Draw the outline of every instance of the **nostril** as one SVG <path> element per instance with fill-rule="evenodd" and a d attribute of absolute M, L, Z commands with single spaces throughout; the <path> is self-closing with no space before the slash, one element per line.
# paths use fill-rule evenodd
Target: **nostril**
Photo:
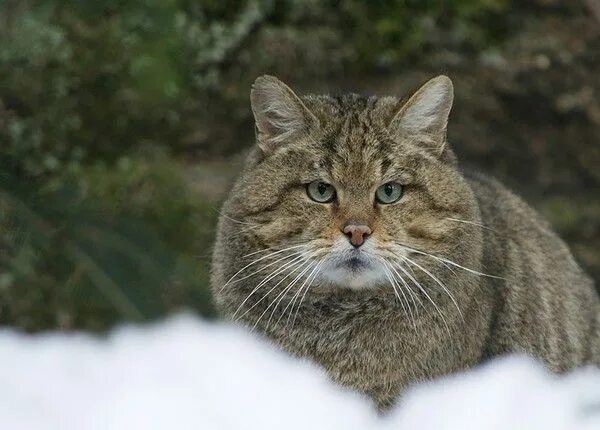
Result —
<path fill-rule="evenodd" d="M 346 225 L 343 230 L 344 234 L 349 238 L 350 242 L 354 247 L 358 247 L 362 245 L 365 241 L 371 234 L 371 230 L 368 226 L 364 225 Z"/>
<path fill-rule="evenodd" d="M 362 238 L 357 237 L 357 235 L 352 232 L 348 232 L 350 233 L 346 233 L 346 235 L 348 238 L 350 242 L 354 247 L 358 247 L 361 246 L 364 241 Z"/>

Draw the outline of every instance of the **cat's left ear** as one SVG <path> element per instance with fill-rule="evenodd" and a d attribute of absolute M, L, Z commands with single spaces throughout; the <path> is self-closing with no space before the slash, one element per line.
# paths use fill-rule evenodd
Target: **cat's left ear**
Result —
<path fill-rule="evenodd" d="M 264 75 L 256 79 L 251 89 L 251 103 L 257 131 L 257 142 L 260 148 L 266 153 L 273 151 L 287 143 L 305 136 L 320 123 L 313 113 L 307 108 L 299 97 L 285 84 L 273 76 Z"/>
<path fill-rule="evenodd" d="M 442 154 L 446 145 L 446 130 L 453 99 L 453 83 L 447 76 L 441 75 L 430 80 L 417 90 L 394 117 L 389 126 L 390 132 L 397 135 L 414 139 L 427 146 L 438 155 Z"/>

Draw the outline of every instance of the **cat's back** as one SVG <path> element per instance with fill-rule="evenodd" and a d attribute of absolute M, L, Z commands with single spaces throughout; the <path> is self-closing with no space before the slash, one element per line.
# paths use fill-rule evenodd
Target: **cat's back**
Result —
<path fill-rule="evenodd" d="M 494 354 L 515 350 L 536 351 L 554 370 L 562 370 L 588 362 L 600 363 L 600 302 L 592 281 L 579 266 L 566 245 L 552 230 L 550 224 L 525 202 L 497 181 L 481 174 L 468 171 L 464 172 L 477 199 L 481 214 L 481 223 L 470 227 L 482 229 L 484 240 L 484 251 L 483 266 L 486 272 L 500 278 L 487 278 L 485 284 L 494 301 L 498 318 L 494 321 L 497 338 L 489 353 Z"/>

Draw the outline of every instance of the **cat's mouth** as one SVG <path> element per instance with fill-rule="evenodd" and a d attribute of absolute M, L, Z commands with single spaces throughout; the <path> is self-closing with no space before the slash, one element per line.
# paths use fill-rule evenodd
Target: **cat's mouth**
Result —
<path fill-rule="evenodd" d="M 357 290 L 379 284 L 381 281 L 381 275 L 382 271 L 377 267 L 377 263 L 366 253 L 359 251 L 352 251 L 336 258 L 328 264 L 324 265 L 322 272 L 322 276 L 333 284 Z"/>
<path fill-rule="evenodd" d="M 369 269 L 371 266 L 370 262 L 362 256 L 358 255 L 353 255 L 339 262 L 338 267 L 346 269 L 354 272 Z"/>

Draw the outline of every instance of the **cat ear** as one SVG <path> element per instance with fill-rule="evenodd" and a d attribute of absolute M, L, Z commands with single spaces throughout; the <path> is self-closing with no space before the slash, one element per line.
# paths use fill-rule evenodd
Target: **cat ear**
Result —
<path fill-rule="evenodd" d="M 304 134 L 308 134 L 310 130 L 318 125 L 318 119 L 308 109 L 294 92 L 285 84 L 273 76 L 264 75 L 256 79 L 252 87 L 250 96 L 252 109 L 254 115 L 257 132 L 257 143 L 263 151 L 269 152 L 287 141 L 299 138 Z"/>
<path fill-rule="evenodd" d="M 453 100 L 453 88 L 452 81 L 447 76 L 441 75 L 428 81 L 407 101 L 391 121 L 389 128 L 392 133 L 413 138 L 429 145 L 439 155 L 443 152 L 446 141 L 446 131 L 448 119 Z"/>

